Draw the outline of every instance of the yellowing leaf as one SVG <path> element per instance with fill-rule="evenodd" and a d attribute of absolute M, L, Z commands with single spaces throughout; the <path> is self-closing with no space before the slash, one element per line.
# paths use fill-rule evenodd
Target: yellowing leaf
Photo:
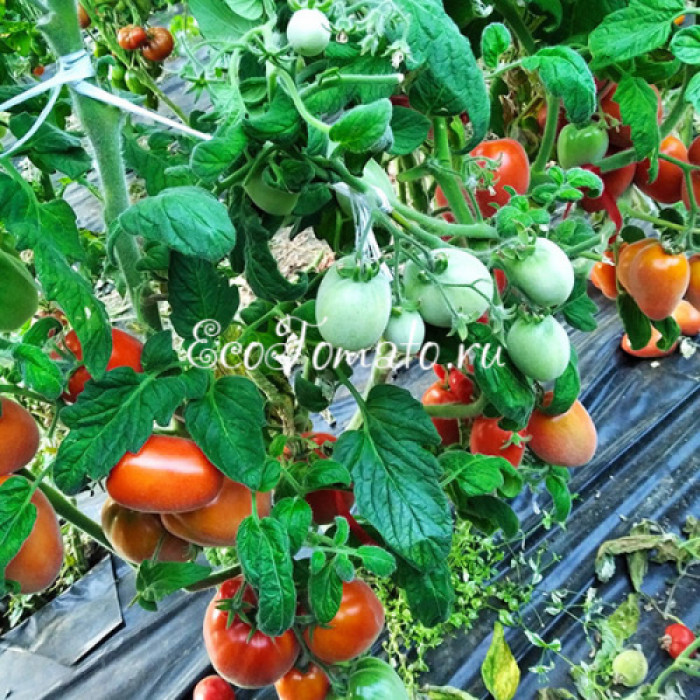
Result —
<path fill-rule="evenodd" d="M 510 700 L 514 697 L 518 687 L 520 678 L 520 671 L 516 661 L 508 645 L 505 640 L 503 626 L 497 622 L 494 627 L 494 632 L 492 641 L 481 668 L 482 677 L 486 687 L 496 700 Z"/>

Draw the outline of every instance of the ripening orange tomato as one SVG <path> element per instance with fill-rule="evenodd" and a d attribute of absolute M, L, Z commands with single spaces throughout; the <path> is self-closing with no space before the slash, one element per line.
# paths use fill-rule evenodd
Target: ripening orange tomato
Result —
<path fill-rule="evenodd" d="M 316 665 L 310 664 L 305 672 L 295 667 L 274 684 L 279 700 L 325 700 L 330 689 L 330 683 L 326 674 Z"/>
<path fill-rule="evenodd" d="M 611 252 L 606 252 L 603 260 L 594 264 L 591 270 L 590 277 L 592 283 L 609 299 L 614 299 L 617 297 L 616 270 Z"/>
<path fill-rule="evenodd" d="M 671 204 L 681 201 L 684 178 L 684 171 L 676 165 L 664 160 L 659 160 L 659 168 L 656 180 L 650 183 L 649 178 L 650 160 L 646 159 L 637 164 L 634 181 L 639 189 L 657 202 Z M 668 136 L 661 143 L 659 152 L 685 162 L 688 162 L 688 151 L 683 142 L 673 136 Z"/>
<path fill-rule="evenodd" d="M 694 336 L 700 333 L 700 311 L 689 302 L 682 299 L 672 314 L 678 324 L 683 335 L 688 336 Z"/>
<path fill-rule="evenodd" d="M 632 262 L 640 250 L 649 245 L 656 243 L 656 239 L 650 238 L 642 239 L 630 244 L 624 243 L 620 248 L 618 256 L 618 261 L 616 269 L 617 277 L 621 285 L 628 290 L 629 278 L 629 272 Z"/>
<path fill-rule="evenodd" d="M 688 288 L 685 297 L 696 309 L 700 309 L 700 254 L 696 254 L 689 259 L 690 273 L 690 278 Z"/>
<path fill-rule="evenodd" d="M 663 320 L 671 315 L 686 292 L 690 278 L 690 267 L 685 254 L 668 254 L 659 242 L 655 243 L 641 248 L 630 264 L 627 288 L 642 312 L 653 320 Z"/>
<path fill-rule="evenodd" d="M 18 470 L 27 465 L 37 453 L 40 441 L 40 435 L 36 422 L 30 413 L 19 404 L 9 399 L 1 398 L 0 403 L 2 411 L 0 418 L 0 475 L 6 475 Z"/>
<path fill-rule="evenodd" d="M 666 357 L 674 353 L 678 345 L 678 342 L 674 343 L 672 347 L 668 350 L 661 350 L 658 346 L 658 342 L 662 339 L 662 334 L 656 328 L 652 326 L 651 331 L 651 336 L 650 340 L 645 347 L 637 350 L 632 349 L 628 334 L 624 334 L 621 341 L 621 347 L 623 351 L 630 355 L 638 358 L 649 359 L 661 358 Z"/>
<path fill-rule="evenodd" d="M 21 594 L 37 593 L 49 587 L 57 578 L 63 561 L 63 542 L 57 516 L 52 506 L 42 491 L 38 489 L 32 494 L 31 503 L 37 508 L 37 515 L 31 532 L 5 570 L 5 578 L 19 583 Z M 10 478 L 27 480 L 20 476 L 0 476 L 0 486 Z"/>

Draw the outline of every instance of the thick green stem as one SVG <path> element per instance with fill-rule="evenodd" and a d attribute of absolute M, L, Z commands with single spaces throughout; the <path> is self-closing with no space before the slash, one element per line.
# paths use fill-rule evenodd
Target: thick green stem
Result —
<path fill-rule="evenodd" d="M 417 210 L 400 203 L 394 203 L 394 209 L 405 217 L 414 221 L 419 224 L 426 230 L 441 236 L 444 235 L 474 239 L 493 240 L 500 238 L 495 228 L 487 223 L 459 224 L 449 223 L 424 214 Z"/>
<path fill-rule="evenodd" d="M 684 71 L 683 81 L 673 107 L 660 126 L 660 135 L 662 139 L 669 135 L 679 121 L 687 111 L 690 105 L 686 100 L 686 88 L 692 77 L 697 69 L 693 69 L 689 66 L 685 66 Z"/>
<path fill-rule="evenodd" d="M 559 119 L 560 99 L 548 93 L 546 98 L 547 102 L 547 111 L 546 122 L 543 136 L 538 154 L 532 168 L 532 173 L 543 173 L 552 151 L 556 137 L 557 127 Z"/>
<path fill-rule="evenodd" d="M 207 577 L 185 588 L 185 590 L 192 593 L 195 592 L 218 586 L 221 583 L 242 573 L 239 565 L 235 565 L 214 573 Z"/>
<path fill-rule="evenodd" d="M 463 224 L 471 224 L 474 220 L 459 183 L 453 175 L 449 174 L 453 169 L 452 158 L 450 149 L 448 128 L 446 119 L 442 117 L 435 117 L 433 121 L 434 138 L 437 159 L 446 173 L 436 172 L 435 178 L 440 186 L 458 223 Z"/>
<path fill-rule="evenodd" d="M 634 149 L 630 148 L 619 152 L 611 156 L 604 158 L 593 165 L 599 168 L 602 173 L 606 173 L 626 166 L 637 162 L 636 154 Z"/>
<path fill-rule="evenodd" d="M 493 0 L 492 4 L 495 8 L 502 16 L 515 34 L 523 48 L 529 54 L 533 54 L 536 49 L 534 40 L 528 29 L 524 23 L 520 14 L 519 10 L 511 0 Z"/>
<path fill-rule="evenodd" d="M 423 408 L 428 415 L 435 418 L 454 419 L 461 419 L 475 417 L 482 414 L 486 402 L 485 397 L 483 394 L 474 402 L 470 404 L 462 404 L 458 403 L 450 404 L 438 404 L 424 405 Z"/>

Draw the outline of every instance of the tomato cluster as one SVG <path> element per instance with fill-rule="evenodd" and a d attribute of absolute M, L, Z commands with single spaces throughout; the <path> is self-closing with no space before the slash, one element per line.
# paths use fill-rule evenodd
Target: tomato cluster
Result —
<path fill-rule="evenodd" d="M 153 27 L 148 29 L 135 25 L 128 25 L 119 29 L 117 40 L 120 47 L 127 51 L 140 50 L 142 55 L 151 62 L 161 62 L 170 56 L 174 48 L 174 39 L 172 33 L 165 27 Z"/>

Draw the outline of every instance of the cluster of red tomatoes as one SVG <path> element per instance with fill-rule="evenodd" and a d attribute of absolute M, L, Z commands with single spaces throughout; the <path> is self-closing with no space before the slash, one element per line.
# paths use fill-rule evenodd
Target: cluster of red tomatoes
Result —
<path fill-rule="evenodd" d="M 121 48 L 128 51 L 140 50 L 145 59 L 155 62 L 162 62 L 172 53 L 174 46 L 174 40 L 172 34 L 166 27 L 152 27 L 148 29 L 135 25 L 127 25 L 118 31 L 118 43 Z"/>
<path fill-rule="evenodd" d="M 568 467 L 584 466 L 593 457 L 597 444 L 597 434 L 595 426 L 585 407 L 577 400 L 567 412 L 552 416 L 541 410 L 534 411 L 526 428 L 516 433 L 512 431 L 502 429 L 499 425 L 500 417 L 478 416 L 467 420 L 438 418 L 431 419 L 442 439 L 443 446 L 468 443 L 471 453 L 503 457 L 515 467 L 520 466 L 526 447 L 538 457 L 548 463 Z M 467 367 L 466 371 L 452 366 L 448 371 L 442 365 L 435 365 L 434 370 L 438 378 L 423 394 L 422 401 L 424 405 L 452 404 L 471 404 L 474 399 L 474 383 L 469 373 L 471 368 Z M 544 397 L 542 408 L 546 408 L 552 400 L 552 395 L 549 391 Z"/>

